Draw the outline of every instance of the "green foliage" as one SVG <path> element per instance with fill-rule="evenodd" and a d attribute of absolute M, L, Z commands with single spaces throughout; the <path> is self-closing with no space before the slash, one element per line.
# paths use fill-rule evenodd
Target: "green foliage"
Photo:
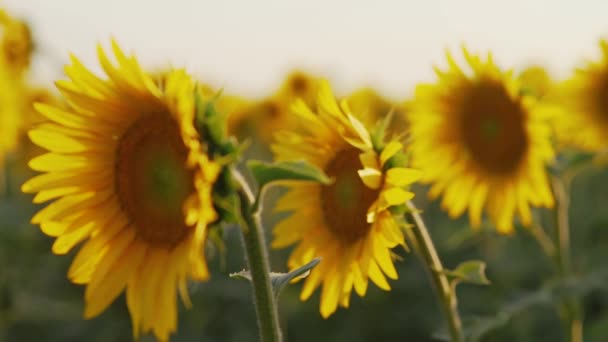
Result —
<path fill-rule="evenodd" d="M 593 290 L 598 289 L 608 290 L 608 269 L 594 272 L 584 277 L 574 277 L 561 281 L 555 281 L 550 283 L 538 290 L 521 296 L 505 304 L 496 314 L 482 317 L 474 317 L 470 318 L 465 322 L 464 329 L 466 336 L 466 340 L 471 342 L 478 341 L 492 330 L 500 328 L 504 326 L 515 316 L 535 306 L 543 305 L 548 306 L 554 306 L 562 300 L 566 298 L 582 298 Z"/>
<path fill-rule="evenodd" d="M 416 206 L 421 210 L 444 264 L 453 271 L 462 260 L 483 260 L 487 265 L 487 277 L 493 282 L 487 286 L 458 286 L 458 303 L 463 319 L 464 330 L 469 341 L 494 342 L 510 342 L 565 341 L 555 303 L 566 295 L 584 299 L 585 341 L 604 341 L 608 335 L 608 280 L 602 273 L 608 259 L 608 172 L 599 168 L 586 168 L 572 183 L 571 217 L 573 254 L 573 267 L 580 275 L 562 282 L 550 281 L 556 272 L 550 259 L 544 255 L 533 236 L 522 229 L 510 236 L 500 235 L 489 229 L 471 231 L 466 217 L 453 221 L 440 207 L 439 201 L 426 201 L 427 187 L 414 186 Z M 0 341 L 110 341 L 133 342 L 128 312 L 123 295 L 102 315 L 92 320 L 82 320 L 84 287 L 70 283 L 65 274 L 74 255 L 56 257 L 50 251 L 53 240 L 28 223 L 30 216 L 41 207 L 31 204 L 31 197 L 19 194 L 19 186 L 31 175 L 18 171 L 9 176 L 8 190 L 0 200 Z M 390 281 L 391 292 L 381 291 L 371 283 L 364 299 L 353 294 L 349 309 L 340 309 L 327 320 L 318 313 L 320 290 L 304 303 L 300 301 L 301 282 L 282 288 L 280 313 L 286 342 L 331 341 L 365 342 L 370 341 L 437 341 L 432 333 L 441 327 L 441 313 L 425 271 L 416 258 L 397 247 L 394 251 L 399 279 Z M 208 253 L 211 279 L 206 282 L 189 284 L 193 307 L 187 310 L 180 305 L 178 332 L 171 338 L 171 342 L 206 341 L 255 341 L 258 334 L 249 283 L 231 280 L 228 274 L 242 268 L 244 258 L 239 230 L 227 225 L 215 238 L 223 238 L 226 253 Z M 271 250 L 271 268 L 285 273 L 286 261 L 291 250 Z M 278 218 L 263 212 L 264 227 L 272 227 Z M 282 189 L 273 187 L 264 200 L 270 203 Z M 154 341 L 149 335 L 140 341 Z M 534 215 L 549 215 L 542 210 Z M 270 228 L 265 238 L 270 239 Z"/>

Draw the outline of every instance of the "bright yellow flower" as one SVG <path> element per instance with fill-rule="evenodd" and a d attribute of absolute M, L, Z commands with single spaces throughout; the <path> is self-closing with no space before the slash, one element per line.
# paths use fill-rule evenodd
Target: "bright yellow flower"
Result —
<path fill-rule="evenodd" d="M 532 97 L 522 94 L 520 86 L 510 72 L 502 72 L 494 63 L 490 54 L 485 61 L 462 50 L 470 68 L 466 72 L 456 64 L 451 55 L 447 55 L 449 66 L 447 70 L 436 69 L 439 83 L 418 85 L 409 116 L 410 121 L 412 164 L 423 171 L 423 181 L 433 184 L 429 194 L 434 198 L 443 193 L 442 207 L 453 217 L 458 217 L 468 209 L 472 227 L 479 227 L 484 208 L 500 232 L 507 233 L 512 231 L 516 212 L 524 225 L 531 224 L 530 205 L 552 207 L 553 199 L 545 168 L 554 157 L 546 108 L 536 104 Z"/>
<path fill-rule="evenodd" d="M 316 102 L 320 79 L 312 75 L 307 74 L 301 71 L 297 70 L 289 73 L 278 91 L 274 96 L 283 100 L 283 101 L 290 102 L 298 98 L 303 100 L 307 104 L 311 106 Z"/>
<path fill-rule="evenodd" d="M 315 103 L 319 80 L 316 78 L 299 71 L 295 71 L 289 74 L 279 89 L 271 96 L 263 100 L 250 103 L 238 102 L 232 101 L 232 103 L 246 105 L 238 107 L 232 106 L 233 110 L 228 118 L 228 130 L 230 134 L 241 138 L 254 137 L 264 144 L 267 145 L 271 143 L 277 131 L 294 127 L 297 123 L 290 111 L 291 104 L 298 98 L 302 99 L 309 106 L 314 107 Z"/>
<path fill-rule="evenodd" d="M 203 249 L 207 231 L 207 224 L 216 218 L 211 199 L 211 189 L 220 168 L 209 159 L 194 127 L 194 81 L 182 70 L 171 71 L 162 86 L 142 70 L 134 57 L 127 56 L 113 43 L 117 66 L 110 62 L 103 49 L 99 46 L 98 57 L 107 77 L 100 78 L 89 71 L 74 57 L 65 70 L 70 80 L 57 82 L 57 86 L 69 104 L 67 109 L 41 104 L 36 109 L 52 122 L 41 124 L 29 132 L 31 141 L 50 151 L 30 161 L 31 168 L 45 173 L 31 179 L 22 186 L 23 192 L 36 193 L 34 203 L 54 201 L 32 217 L 32 222 L 40 225 L 43 232 L 57 238 L 51 250 L 57 254 L 66 254 L 79 243 L 85 241 L 68 271 L 68 278 L 76 284 L 86 284 L 84 317 L 88 319 L 99 315 L 124 289 L 135 336 L 152 331 L 160 341 L 166 341 L 177 326 L 177 289 L 186 305 L 190 305 L 187 288 L 187 279 L 206 280 L 209 276 Z"/>
<path fill-rule="evenodd" d="M 317 257 L 322 257 L 322 261 L 305 280 L 300 299 L 305 300 L 322 284 L 320 312 L 324 318 L 334 313 L 338 305 L 348 307 L 352 288 L 361 296 L 365 295 L 369 278 L 382 289 L 390 290 L 386 277 L 396 280 L 397 276 L 389 250 L 398 245 L 405 245 L 404 236 L 398 221 L 390 212 L 391 207 L 401 205 L 415 195 L 404 188 L 419 177 L 419 172 L 408 168 L 393 166 L 391 158 L 403 148 L 399 142 L 392 142 L 380 149 L 372 145 L 370 134 L 359 120 L 352 115 L 345 100 L 338 106 L 327 83 L 321 83 L 318 98 L 318 107 L 314 113 L 301 99 L 294 104 L 292 111 L 300 123 L 296 130 L 280 132 L 272 148 L 277 160 L 294 160 L 303 159 L 320 168 L 335 181 L 330 185 L 324 185 L 301 182 L 288 182 L 289 192 L 278 201 L 276 211 L 293 213 L 275 227 L 272 245 L 275 249 L 297 244 L 288 261 L 289 268 L 293 269 L 303 265 Z"/>
<path fill-rule="evenodd" d="M 5 11 L 0 9 L 0 24 L 2 28 L 2 36 L 0 52 L 0 63 L 7 66 L 12 73 L 19 74 L 27 69 L 30 64 L 30 60 L 33 48 L 33 44 L 30 30 L 27 24 L 8 15 Z"/>
<path fill-rule="evenodd" d="M 348 96 L 348 102 L 353 113 L 359 113 L 361 121 L 368 127 L 372 127 L 385 118 L 390 113 L 392 113 L 392 117 L 386 132 L 388 136 L 403 136 L 408 131 L 406 113 L 406 104 L 397 104 L 385 98 L 372 89 L 368 88 L 362 88 Z"/>
<path fill-rule="evenodd" d="M 564 112 L 554 123 L 559 141 L 567 145 L 571 145 L 589 151 L 605 150 L 608 146 L 608 41 L 601 39 L 600 44 L 602 56 L 600 60 L 588 62 L 584 67 L 576 69 L 572 78 L 560 85 L 552 99 L 561 106 Z"/>
<path fill-rule="evenodd" d="M 17 147 L 24 119 L 22 115 L 22 111 L 25 100 L 25 86 L 21 78 L 14 77 L 7 69 L 4 65 L 0 65 L 0 86 L 2 90 L 0 93 L 0 173 L 2 175 L 5 156 Z"/>
<path fill-rule="evenodd" d="M 6 156 L 17 148 L 25 126 L 29 123 L 28 119 L 29 113 L 28 88 L 24 80 L 24 73 L 29 65 L 32 43 L 29 28 L 24 23 L 9 16 L 4 10 L 0 9 L 0 35 L 1 39 L 0 54 L 0 96 L 0 193 L 4 187 L 4 176 Z"/>
<path fill-rule="evenodd" d="M 532 95 L 539 99 L 543 98 L 548 94 L 549 94 L 554 84 L 553 80 L 547 71 L 542 67 L 537 65 L 533 65 L 526 68 L 519 74 L 519 81 L 521 84 L 523 90 L 528 92 Z"/>

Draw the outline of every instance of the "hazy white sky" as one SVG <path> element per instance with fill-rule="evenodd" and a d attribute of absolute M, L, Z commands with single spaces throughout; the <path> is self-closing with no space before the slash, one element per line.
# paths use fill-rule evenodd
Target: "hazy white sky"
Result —
<path fill-rule="evenodd" d="M 458 49 L 463 41 L 474 51 L 493 51 L 498 62 L 505 67 L 520 67 L 529 63 L 543 63 L 560 76 L 586 57 L 598 56 L 597 39 L 608 36 L 608 0 L 571 1 L 555 0 L 400 0 L 348 1 L 314 0 L 296 1 L 266 0 L 243 1 L 225 0 L 97 0 L 0 0 L 8 10 L 29 20 L 44 53 L 36 66 L 44 80 L 62 76 L 58 65 L 67 62 L 68 51 L 76 54 L 88 65 L 95 66 L 95 44 L 101 42 L 108 46 L 110 37 L 115 37 L 125 50 L 135 52 L 145 66 L 160 67 L 169 64 L 186 67 L 197 76 L 229 91 L 250 95 L 264 94 L 274 88 L 287 70 L 295 66 L 325 74 L 343 92 L 365 85 L 371 85 L 392 96 L 405 97 L 410 93 L 416 83 L 433 79 L 432 64 L 444 65 L 444 48 Z"/>

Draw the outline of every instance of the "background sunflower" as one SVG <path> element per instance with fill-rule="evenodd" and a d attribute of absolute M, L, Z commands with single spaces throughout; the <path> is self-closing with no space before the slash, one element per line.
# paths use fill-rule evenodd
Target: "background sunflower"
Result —
<path fill-rule="evenodd" d="M 498 230 L 504 233 L 512 232 L 514 218 L 516 214 L 524 225 L 530 225 L 532 221 L 530 206 L 553 206 L 553 198 L 545 168 L 553 161 L 554 155 L 548 118 L 545 108 L 520 91 L 520 86 L 510 73 L 502 72 L 494 63 L 490 54 L 485 61 L 462 48 L 470 71 L 464 70 L 456 64 L 452 56 L 448 52 L 449 69 L 443 70 L 437 69 L 438 82 L 434 84 L 424 84 L 417 87 L 408 117 L 410 122 L 412 163 L 424 172 L 423 181 L 433 184 L 429 193 L 432 198 L 442 195 L 442 207 L 453 217 L 458 217 L 468 209 L 471 225 L 476 228 L 480 227 L 483 211 L 487 212 Z"/>
<path fill-rule="evenodd" d="M 551 101 L 559 106 L 563 110 L 563 114 L 554 121 L 558 140 L 564 145 L 589 151 L 605 150 L 608 146 L 608 41 L 601 39 L 599 43 L 600 51 L 600 57 L 590 61 L 575 70 L 571 78 L 561 83 L 552 95 Z"/>

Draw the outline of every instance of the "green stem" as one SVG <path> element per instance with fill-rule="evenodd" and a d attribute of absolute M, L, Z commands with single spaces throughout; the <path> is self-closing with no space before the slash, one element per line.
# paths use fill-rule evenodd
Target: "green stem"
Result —
<path fill-rule="evenodd" d="M 457 307 L 457 302 L 455 292 L 446 275 L 440 259 L 434 245 L 426 226 L 416 207 L 412 202 L 408 202 L 407 205 L 415 224 L 413 231 L 418 247 L 419 252 L 424 260 L 436 289 L 443 312 L 447 321 L 452 342 L 458 342 L 463 341 L 462 329 L 461 322 Z"/>
<path fill-rule="evenodd" d="M 271 283 L 269 275 L 270 271 L 268 258 L 268 254 L 262 227 L 260 223 L 259 213 L 254 208 L 255 199 L 248 185 L 241 175 L 233 171 L 233 176 L 240 185 L 239 197 L 241 204 L 241 213 L 243 220 L 243 239 L 246 251 L 248 264 L 251 274 L 257 318 L 262 342 L 280 342 L 281 338 L 276 301 L 273 295 Z"/>
<path fill-rule="evenodd" d="M 570 178 L 564 180 L 554 177 L 552 180 L 553 191 L 555 199 L 555 242 L 557 247 L 555 250 L 555 259 L 557 266 L 559 275 L 562 280 L 566 280 L 572 273 L 570 243 L 569 210 L 569 183 Z M 582 310 L 580 302 L 573 298 L 565 298 L 561 304 L 562 318 L 567 326 L 567 333 L 571 342 L 583 342 L 583 331 Z"/>

